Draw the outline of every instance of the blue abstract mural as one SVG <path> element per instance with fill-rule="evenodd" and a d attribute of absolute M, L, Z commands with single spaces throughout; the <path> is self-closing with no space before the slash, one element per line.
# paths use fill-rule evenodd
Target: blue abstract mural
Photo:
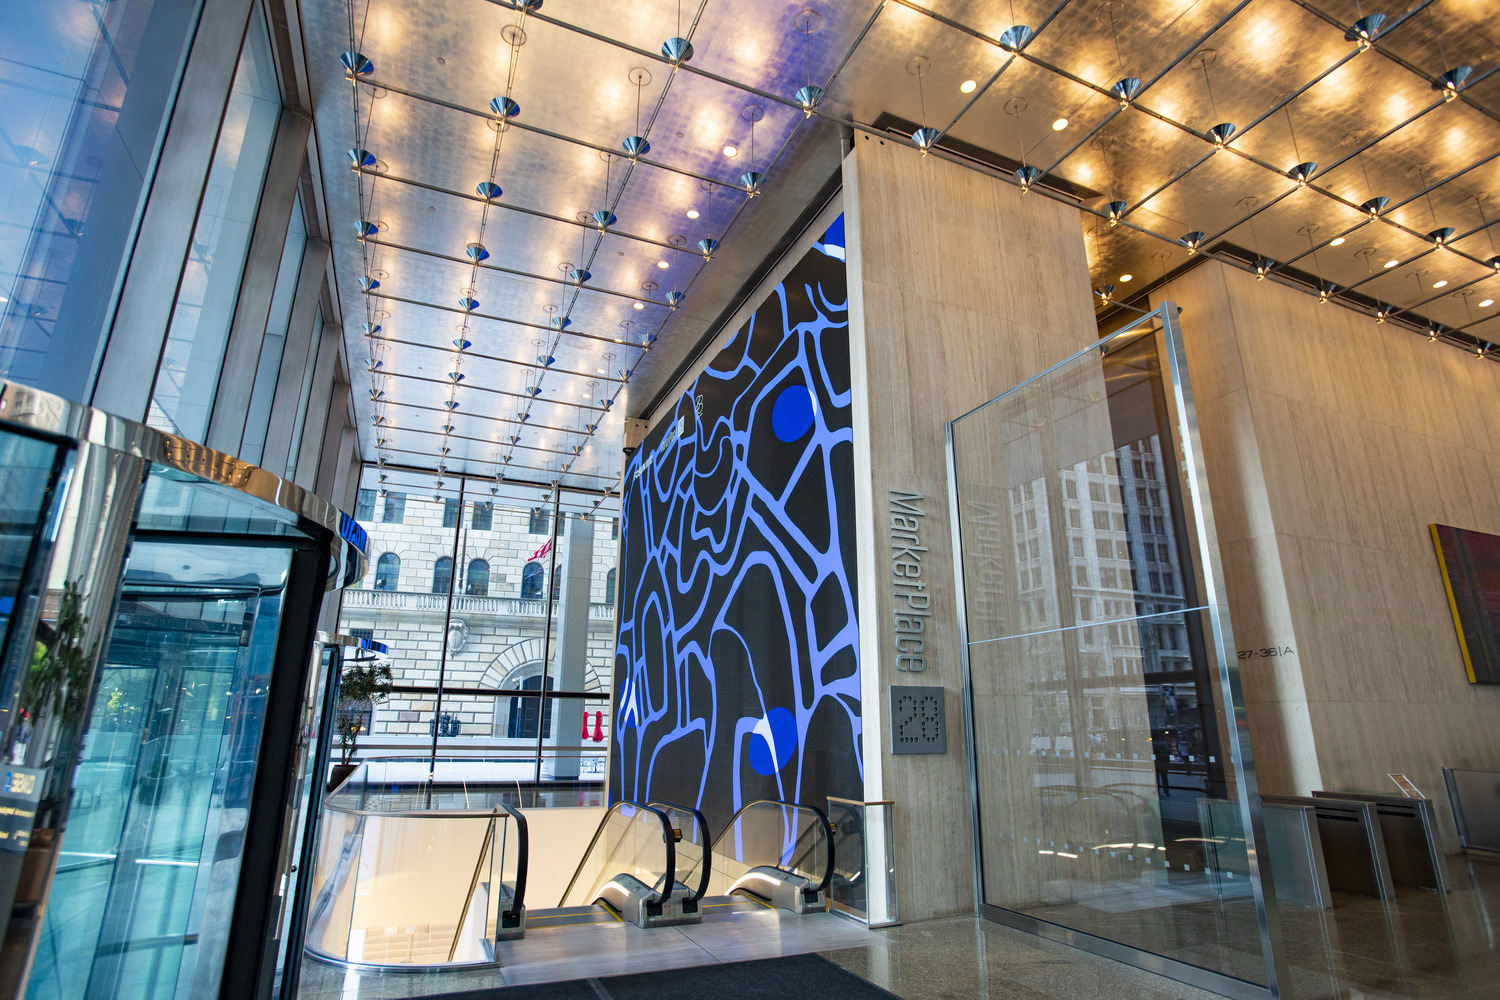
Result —
<path fill-rule="evenodd" d="M 841 215 L 650 433 L 627 464 L 622 515 L 623 583 L 614 673 L 616 700 L 610 787 L 613 799 L 666 800 L 701 808 L 715 832 L 747 801 L 775 799 L 826 807 L 826 796 L 862 797 L 861 714 L 856 611 L 851 394 L 843 220 Z"/>

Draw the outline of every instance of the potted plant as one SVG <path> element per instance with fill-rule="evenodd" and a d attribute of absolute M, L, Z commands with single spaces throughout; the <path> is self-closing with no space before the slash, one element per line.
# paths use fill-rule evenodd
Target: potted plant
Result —
<path fill-rule="evenodd" d="M 372 656 L 364 659 L 350 659 L 342 668 L 335 722 L 341 753 L 340 762 L 333 766 L 328 786 L 329 792 L 341 785 L 358 766 L 352 760 L 358 749 L 358 739 L 372 718 L 374 706 L 389 697 L 393 684 L 392 670 L 384 660 Z"/>

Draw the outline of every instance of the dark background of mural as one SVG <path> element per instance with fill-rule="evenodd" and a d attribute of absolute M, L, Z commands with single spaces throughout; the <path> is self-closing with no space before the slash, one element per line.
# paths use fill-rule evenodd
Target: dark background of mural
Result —
<path fill-rule="evenodd" d="M 613 689 L 617 692 L 610 783 L 612 800 L 666 800 L 702 808 L 715 834 L 741 805 L 759 798 L 790 800 L 825 808 L 827 796 L 863 797 L 853 522 L 853 471 L 846 270 L 842 215 L 767 298 L 630 459 L 626 471 L 622 521 L 623 581 Z"/>

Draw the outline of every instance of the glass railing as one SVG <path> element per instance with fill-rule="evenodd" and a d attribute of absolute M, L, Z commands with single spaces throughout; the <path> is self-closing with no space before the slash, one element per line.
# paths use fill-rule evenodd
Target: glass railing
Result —
<path fill-rule="evenodd" d="M 788 875 L 800 876 L 809 882 L 808 891 L 826 893 L 834 871 L 834 846 L 831 826 L 823 811 L 815 807 L 768 800 L 759 800 L 747 804 L 733 816 L 713 842 L 706 862 L 710 869 L 707 880 L 708 894 L 727 895 L 742 884 L 754 869 L 774 869 Z M 690 871 L 684 879 L 690 883 L 699 876 L 699 871 Z"/>
<path fill-rule="evenodd" d="M 711 867 L 707 862 L 712 840 L 705 817 L 698 809 L 663 801 L 652 801 L 649 806 L 663 813 L 671 824 L 675 841 L 676 869 L 691 892 L 690 901 L 695 903 L 706 894 Z"/>
<path fill-rule="evenodd" d="M 437 968 L 494 963 L 497 941 L 519 936 L 524 930 L 528 848 L 526 817 L 505 799 L 510 793 L 436 791 L 416 783 L 390 783 L 363 764 L 324 802 L 306 944 L 309 955 L 339 964 L 402 968 Z"/>
<path fill-rule="evenodd" d="M 622 875 L 630 876 L 654 891 L 657 903 L 671 892 L 677 880 L 676 838 L 673 823 L 661 809 L 630 802 L 619 802 L 612 807 L 601 822 L 578 868 L 558 904 L 562 907 L 591 905 L 601 897 L 607 884 Z"/>

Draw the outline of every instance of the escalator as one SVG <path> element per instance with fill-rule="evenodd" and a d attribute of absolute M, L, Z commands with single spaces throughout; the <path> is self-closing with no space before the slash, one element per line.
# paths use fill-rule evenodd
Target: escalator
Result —
<path fill-rule="evenodd" d="M 687 881 L 700 877 L 707 887 L 706 907 L 721 907 L 738 898 L 798 913 L 825 912 L 828 908 L 828 889 L 834 873 L 833 828 L 824 813 L 815 807 L 760 799 L 741 808 L 723 828 L 702 861 L 702 871 L 688 870 Z"/>
<path fill-rule="evenodd" d="M 542 928 L 621 920 L 643 927 L 671 926 L 701 922 L 701 903 L 708 881 L 706 822 L 697 810 L 661 803 L 618 802 L 605 814 L 556 909 L 531 912 L 529 926 Z M 696 874 L 684 881 L 677 876 L 690 866 Z"/>
<path fill-rule="evenodd" d="M 387 775 L 379 762 L 365 762 L 323 802 L 305 943 L 307 955 L 343 967 L 436 970 L 502 964 L 502 942 L 537 932 L 565 933 L 579 925 L 626 922 L 645 928 L 699 924 L 707 910 L 718 916 L 776 907 L 796 913 L 825 912 L 834 859 L 832 828 L 820 809 L 788 803 L 758 800 L 739 810 L 715 839 L 699 810 L 667 802 L 618 802 L 606 812 L 555 908 L 527 909 L 525 899 L 531 840 L 525 815 L 508 801 L 512 793 L 448 789 Z"/>

